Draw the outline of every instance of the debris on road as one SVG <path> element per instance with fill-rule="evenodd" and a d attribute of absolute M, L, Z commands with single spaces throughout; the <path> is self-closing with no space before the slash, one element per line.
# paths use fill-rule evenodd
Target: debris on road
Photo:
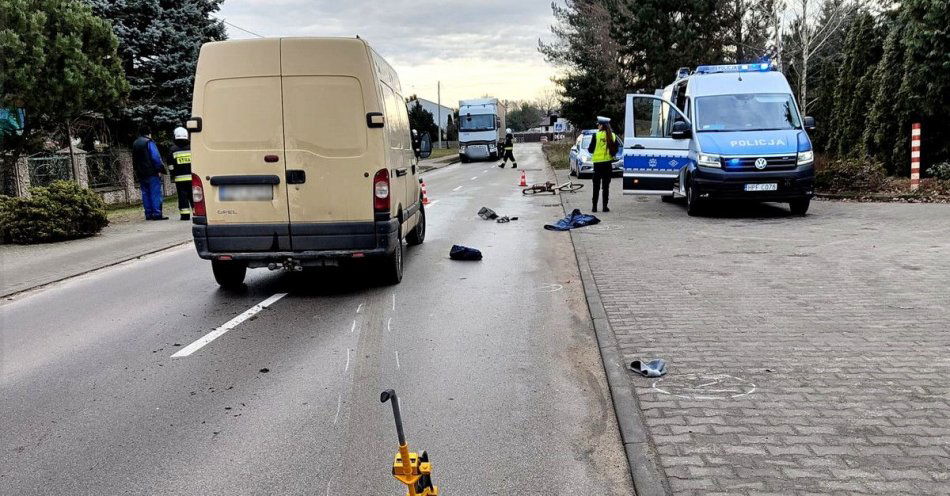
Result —
<path fill-rule="evenodd" d="M 566 231 L 574 228 L 583 227 L 600 223 L 600 219 L 593 215 L 581 213 L 580 209 L 574 209 L 569 215 L 552 224 L 547 224 L 543 227 L 548 230 L 559 231 Z"/>
<path fill-rule="evenodd" d="M 640 374 L 645 377 L 660 377 L 666 374 L 666 362 L 662 359 L 655 359 L 648 362 L 635 361 L 631 362 L 630 367 L 631 370 Z"/>
<path fill-rule="evenodd" d="M 482 254 L 479 250 L 472 248 L 459 245 L 453 245 L 450 251 L 450 259 L 464 261 L 477 261 L 482 260 Z"/>
<path fill-rule="evenodd" d="M 267 368 L 263 368 L 258 371 L 261 373 L 268 373 L 269 371 L 269 369 Z"/>
<path fill-rule="evenodd" d="M 480 217 L 484 220 L 493 220 L 499 217 L 496 212 L 486 207 L 481 207 L 477 214 Z"/>
<path fill-rule="evenodd" d="M 504 217 L 500 217 L 495 221 L 498 223 L 507 223 L 513 221 L 518 220 L 517 216 L 508 217 L 510 216 L 502 216 Z"/>

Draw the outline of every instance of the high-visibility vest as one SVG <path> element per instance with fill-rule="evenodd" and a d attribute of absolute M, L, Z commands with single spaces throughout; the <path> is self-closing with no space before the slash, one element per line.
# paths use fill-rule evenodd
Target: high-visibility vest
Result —
<path fill-rule="evenodd" d="M 612 162 L 613 159 L 610 153 L 607 141 L 607 135 L 606 131 L 597 131 L 596 136 L 595 149 L 591 159 L 593 163 L 606 162 Z"/>

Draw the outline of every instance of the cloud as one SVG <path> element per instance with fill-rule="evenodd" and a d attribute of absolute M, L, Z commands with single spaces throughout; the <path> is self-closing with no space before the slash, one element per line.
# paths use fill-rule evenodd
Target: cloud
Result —
<path fill-rule="evenodd" d="M 453 105 L 458 99 L 482 96 L 486 94 L 508 99 L 531 99 L 553 86 L 549 79 L 556 73 L 537 51 L 538 38 L 547 38 L 552 17 L 549 0 L 226 0 L 218 16 L 233 24 L 265 36 L 362 36 L 399 71 L 405 92 L 436 99 L 436 81 L 442 81 L 442 100 Z M 247 38 L 253 36 L 228 26 L 231 38 Z"/>

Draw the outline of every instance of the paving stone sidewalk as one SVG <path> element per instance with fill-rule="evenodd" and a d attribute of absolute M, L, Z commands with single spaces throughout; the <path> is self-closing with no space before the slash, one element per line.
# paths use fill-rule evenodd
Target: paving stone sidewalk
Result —
<path fill-rule="evenodd" d="M 603 224 L 574 231 L 574 242 L 585 251 L 612 328 L 626 360 L 660 357 L 669 360 L 669 375 L 660 381 L 630 376 L 662 468 L 675 494 L 950 494 L 950 205 L 815 203 L 806 218 L 789 216 L 785 204 L 732 205 L 714 209 L 708 217 L 688 218 L 683 205 L 662 203 L 658 197 L 621 196 L 619 180 L 614 180 L 610 214 L 599 214 Z M 564 196 L 566 208 L 591 209 L 589 180 L 581 193 Z"/>

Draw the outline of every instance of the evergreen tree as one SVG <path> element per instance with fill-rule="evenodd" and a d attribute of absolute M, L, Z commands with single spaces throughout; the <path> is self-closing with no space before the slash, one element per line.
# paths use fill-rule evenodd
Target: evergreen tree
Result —
<path fill-rule="evenodd" d="M 891 156 L 892 167 L 902 175 L 909 172 L 909 136 L 912 123 L 919 122 L 922 126 L 921 164 L 925 167 L 950 158 L 950 95 L 950 4 L 944 0 L 904 0 L 899 7 L 901 13 L 899 22 L 904 24 L 902 36 L 903 50 L 902 78 L 897 92 L 892 96 L 896 101 L 894 116 L 899 125 L 899 131 L 892 137 Z"/>
<path fill-rule="evenodd" d="M 213 17 L 223 0 L 85 0 L 97 15 L 110 21 L 119 40 L 119 53 L 126 76 L 131 85 L 129 104 L 123 111 L 122 130 L 127 137 L 134 128 L 133 123 L 147 123 L 165 132 L 183 124 L 190 115 L 195 68 L 200 47 L 203 43 L 226 39 L 226 31 L 222 21 Z"/>
<path fill-rule="evenodd" d="M 410 102 L 408 112 L 410 127 L 418 132 L 420 137 L 425 134 L 428 133 L 432 142 L 438 142 L 438 137 L 439 129 L 435 121 L 433 114 L 423 108 L 415 95 L 409 98 Z"/>
<path fill-rule="evenodd" d="M 25 110 L 25 126 L 21 135 L 11 134 L 2 140 L 3 175 L 5 192 L 11 192 L 11 171 L 16 161 L 25 150 L 34 146 L 41 135 L 63 126 L 66 120 L 88 112 L 108 113 L 118 106 L 128 87 L 116 54 L 118 43 L 107 22 L 93 15 L 89 7 L 76 0 L 3 0 L 0 7 L 0 107 Z"/>
<path fill-rule="evenodd" d="M 612 13 L 608 8 L 614 0 L 566 0 L 563 6 L 556 3 L 551 4 L 556 22 L 551 28 L 556 40 L 550 43 L 539 42 L 539 50 L 547 60 L 564 70 L 564 74 L 554 80 L 559 87 L 561 116 L 581 127 L 592 125 L 599 114 L 612 117 L 617 124 L 623 122 L 626 88 L 626 81 L 621 71 L 619 60 L 619 46 L 611 35 Z"/>
<path fill-rule="evenodd" d="M 867 154 L 883 162 L 891 174 L 896 172 L 892 155 L 893 137 L 900 134 L 902 125 L 895 119 L 896 109 L 896 95 L 901 83 L 904 52 L 902 40 L 904 29 L 904 24 L 893 19 L 888 24 L 888 33 L 883 47 L 882 56 L 874 71 L 872 103 L 867 122 L 862 137 L 862 144 Z"/>
<path fill-rule="evenodd" d="M 868 105 L 873 99 L 874 70 L 881 57 L 882 43 L 876 21 L 868 11 L 862 11 L 856 15 L 848 30 L 843 50 L 844 58 L 841 68 L 837 75 L 837 86 L 835 90 L 830 125 L 831 134 L 828 146 L 829 150 L 842 156 L 850 155 L 856 152 L 863 155 L 864 149 L 861 138 L 867 123 Z"/>
<path fill-rule="evenodd" d="M 776 7 L 776 0 L 730 0 L 721 2 L 717 16 L 721 20 L 722 36 L 722 41 L 724 45 L 724 62 L 731 62 L 738 63 L 755 61 L 768 54 L 774 43 L 772 37 L 774 14 Z"/>

